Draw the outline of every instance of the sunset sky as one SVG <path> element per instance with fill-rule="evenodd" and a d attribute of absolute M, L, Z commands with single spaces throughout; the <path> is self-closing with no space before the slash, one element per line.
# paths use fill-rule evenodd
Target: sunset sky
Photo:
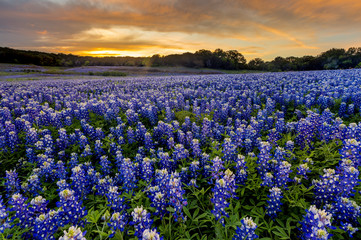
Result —
<path fill-rule="evenodd" d="M 249 60 L 257 56 L 269 61 L 277 56 L 293 56 L 316 55 L 332 47 L 347 48 L 352 46 L 361 47 L 361 1 L 355 0 L 298 0 L 291 1 L 277 0 L 175 0 L 61 0 L 0 0 L 0 46 L 39 51 L 71 53 L 81 55 L 93 55 L 150 56 L 157 53 L 161 55 L 206 49 L 213 50 L 219 48 L 226 50 L 236 49 Z"/>

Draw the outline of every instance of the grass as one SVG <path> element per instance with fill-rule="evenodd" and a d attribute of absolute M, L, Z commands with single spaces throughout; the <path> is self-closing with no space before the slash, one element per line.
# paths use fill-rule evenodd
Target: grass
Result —
<path fill-rule="evenodd" d="M 92 75 L 97 76 L 127 76 L 127 74 L 123 72 L 117 71 L 105 71 L 103 72 L 88 72 L 87 74 L 91 76 L 94 76 Z"/>
<path fill-rule="evenodd" d="M 6 72 L 0 71 L 0 76 L 4 76 L 19 75 L 24 75 L 28 73 L 26 72 Z"/>
<path fill-rule="evenodd" d="M 239 74 L 254 73 L 265 73 L 265 71 L 249 70 L 218 70 L 220 71 L 227 74 Z"/>

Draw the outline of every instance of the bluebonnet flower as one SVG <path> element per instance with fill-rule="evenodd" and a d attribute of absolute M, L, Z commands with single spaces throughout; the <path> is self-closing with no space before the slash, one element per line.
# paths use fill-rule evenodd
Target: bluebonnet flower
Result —
<path fill-rule="evenodd" d="M 261 177 L 262 181 L 261 186 L 265 186 L 272 187 L 274 184 L 274 175 L 270 172 L 268 172 L 262 176 Z"/>
<path fill-rule="evenodd" d="M 188 184 L 187 183 L 189 182 L 189 178 L 188 169 L 187 167 L 182 167 L 180 172 L 179 175 L 182 183 Z"/>
<path fill-rule="evenodd" d="M 358 225 L 358 221 L 357 219 L 361 217 L 361 213 L 360 206 L 354 201 L 344 197 L 338 197 L 335 201 L 335 202 L 329 205 L 328 206 L 327 210 L 332 213 L 333 218 L 334 216 L 334 221 L 340 224 L 341 223 L 349 223 L 353 225 L 354 226 Z"/>
<path fill-rule="evenodd" d="M 91 149 L 89 145 L 86 145 L 82 154 L 81 153 L 81 157 L 83 157 L 84 158 L 92 155 Z"/>
<path fill-rule="evenodd" d="M 58 187 L 58 191 L 62 191 L 66 189 L 70 188 L 70 186 L 66 181 L 65 179 L 62 179 L 60 180 L 56 183 Z"/>
<path fill-rule="evenodd" d="M 139 142 L 143 142 L 144 140 L 145 135 L 147 131 L 146 127 L 140 122 L 137 123 L 136 133 L 135 131 L 136 139 Z"/>
<path fill-rule="evenodd" d="M 29 131 L 26 132 L 26 144 L 29 145 L 33 146 L 39 139 L 37 130 L 34 128 L 30 128 Z"/>
<path fill-rule="evenodd" d="M 26 157 L 28 158 L 28 162 L 33 163 L 36 161 L 36 157 L 35 152 L 33 148 L 27 148 L 26 151 Z"/>
<path fill-rule="evenodd" d="M 124 158 L 121 167 L 119 177 L 121 179 L 122 185 L 124 190 L 129 191 L 136 187 L 135 164 L 134 166 L 133 162 L 128 158 Z"/>
<path fill-rule="evenodd" d="M 355 123 L 351 123 L 345 128 L 344 137 L 344 138 L 349 139 L 360 139 L 360 133 L 359 126 Z"/>
<path fill-rule="evenodd" d="M 284 118 L 277 118 L 277 120 L 275 124 L 275 128 L 277 132 L 282 133 L 285 131 L 285 125 Z"/>
<path fill-rule="evenodd" d="M 215 186 L 212 190 L 213 194 L 211 201 L 214 205 L 214 207 L 212 211 L 211 211 L 214 216 L 215 216 L 216 220 L 224 224 L 224 218 L 222 217 L 229 217 L 228 213 L 224 210 L 228 207 L 230 203 L 227 201 L 231 196 L 229 185 L 225 179 L 221 178 L 221 179 L 217 180 Z"/>
<path fill-rule="evenodd" d="M 145 148 L 148 150 L 153 149 L 154 147 L 154 145 L 151 134 L 148 132 L 146 132 L 144 139 Z"/>
<path fill-rule="evenodd" d="M 72 125 L 72 118 L 70 116 L 66 116 L 64 122 L 65 125 L 68 126 Z"/>
<path fill-rule="evenodd" d="M 287 150 L 291 152 L 293 152 L 294 148 L 294 142 L 292 140 L 288 140 L 285 145 L 285 150 Z"/>
<path fill-rule="evenodd" d="M 241 224 L 243 224 L 239 227 L 237 227 L 235 235 L 233 238 L 233 240 L 251 240 L 259 238 L 257 237 L 259 236 L 255 234 L 255 231 L 257 227 L 256 223 L 254 223 L 253 219 L 250 217 L 246 217 L 241 220 Z"/>
<path fill-rule="evenodd" d="M 10 131 L 8 134 L 8 147 L 9 147 L 11 152 L 14 152 L 17 145 L 18 145 L 19 141 L 17 133 L 14 131 Z"/>
<path fill-rule="evenodd" d="M 301 232 L 301 236 L 300 236 L 302 240 L 321 240 L 326 239 L 324 240 L 330 239 L 331 235 L 331 234 L 328 233 L 328 229 L 334 229 L 331 225 L 331 221 L 332 215 L 324 210 L 317 209 L 316 206 L 313 205 L 312 204 L 308 210 L 306 210 L 306 215 L 304 215 L 303 220 L 300 222 L 301 226 L 300 230 Z"/>
<path fill-rule="evenodd" d="M 127 133 L 128 143 L 131 144 L 137 141 L 135 139 L 135 134 L 133 129 L 129 126 L 128 131 L 127 129 Z"/>
<path fill-rule="evenodd" d="M 60 161 L 58 161 L 55 165 L 54 170 L 53 168 L 54 177 L 51 178 L 53 179 L 55 178 L 60 179 L 65 179 L 67 174 L 67 172 L 64 162 Z"/>
<path fill-rule="evenodd" d="M 48 213 L 44 213 L 39 215 L 35 220 L 35 226 L 34 224 L 33 234 L 34 238 L 38 240 L 42 240 L 46 239 L 47 240 L 51 240 L 55 239 L 54 234 L 57 232 L 58 228 L 58 220 L 59 212 L 54 210 L 50 210 Z"/>
<path fill-rule="evenodd" d="M 112 234 L 110 234 L 109 238 L 115 237 L 114 236 L 117 230 L 123 232 L 125 227 L 126 227 L 127 223 L 127 219 L 126 215 L 119 212 L 114 212 L 111 217 L 109 222 L 108 225 L 111 229 L 112 230 Z"/>
<path fill-rule="evenodd" d="M 9 203 L 12 207 L 10 210 L 15 212 L 15 214 L 12 218 L 13 220 L 17 218 L 19 219 L 19 221 L 18 225 L 22 227 L 23 228 L 31 228 L 33 225 L 33 220 L 34 213 L 32 208 L 29 208 L 29 204 L 25 202 L 28 200 L 26 199 L 28 198 L 24 197 L 19 193 L 12 195 L 9 201 Z"/>
<path fill-rule="evenodd" d="M 104 176 L 109 175 L 111 172 L 111 162 L 109 161 L 107 156 L 105 155 L 103 155 L 100 159 L 101 171 L 102 171 Z"/>
<path fill-rule="evenodd" d="M 347 232 L 350 238 L 352 238 L 354 233 L 356 233 L 359 229 L 355 227 L 351 226 L 353 225 L 349 223 L 343 223 L 342 221 L 341 226 L 340 228 Z"/>
<path fill-rule="evenodd" d="M 44 148 L 49 148 L 53 149 L 54 145 L 52 137 L 50 134 L 46 134 L 42 139 L 44 146 Z"/>
<path fill-rule="evenodd" d="M 165 117 L 165 121 L 167 122 L 171 122 L 173 120 L 173 116 L 174 114 L 171 109 L 170 107 L 166 107 L 165 110 L 166 115 Z"/>
<path fill-rule="evenodd" d="M 192 142 L 192 153 L 194 157 L 200 158 L 202 154 L 201 147 L 200 149 L 200 144 L 198 139 L 193 139 Z"/>
<path fill-rule="evenodd" d="M 259 153 L 257 162 L 258 166 L 257 169 L 262 178 L 269 170 L 269 162 L 271 159 L 271 150 L 272 148 L 270 143 L 266 142 L 261 142 L 259 147 L 260 153 Z"/>
<path fill-rule="evenodd" d="M 56 141 L 58 149 L 61 150 L 65 150 L 68 146 L 69 143 L 68 136 L 65 129 L 63 128 L 62 128 L 58 130 L 59 137 L 58 138 Z"/>
<path fill-rule="evenodd" d="M 275 108 L 275 105 L 274 100 L 273 102 L 271 98 L 267 98 L 266 105 L 265 110 L 266 108 L 267 114 L 269 114 L 273 113 Z"/>
<path fill-rule="evenodd" d="M 103 155 L 104 153 L 105 155 L 105 153 L 102 147 L 103 147 L 103 142 L 102 144 L 101 140 L 97 139 L 95 142 L 94 147 L 94 151 L 97 157 L 99 157 Z"/>
<path fill-rule="evenodd" d="M 81 135 L 79 138 L 79 146 L 83 149 L 87 146 L 85 145 L 89 145 L 89 143 L 88 139 L 85 135 Z"/>
<path fill-rule="evenodd" d="M 200 168 L 200 164 L 199 161 L 192 161 L 189 167 L 190 173 L 190 177 L 193 178 L 197 178 L 197 177 L 199 173 Z"/>
<path fill-rule="evenodd" d="M 266 129 L 271 129 L 273 126 L 274 122 L 274 118 L 272 116 L 268 116 L 266 120 L 266 124 L 268 128 Z"/>
<path fill-rule="evenodd" d="M 42 185 L 40 181 L 39 177 L 37 173 L 33 173 L 32 176 L 31 174 L 27 180 L 29 182 L 23 182 L 22 187 L 22 188 L 25 192 L 29 192 L 33 195 L 35 195 L 40 191 L 42 190 Z"/>
<path fill-rule="evenodd" d="M 7 196 L 10 196 L 14 194 L 19 192 L 20 188 L 20 182 L 18 178 L 18 174 L 17 174 L 16 170 L 6 170 L 5 184 L 6 188 Z"/>
<path fill-rule="evenodd" d="M 339 109 L 338 113 L 339 117 L 344 117 L 347 109 L 347 104 L 344 102 L 342 102 L 339 108 Z"/>
<path fill-rule="evenodd" d="M 302 163 L 304 164 L 300 164 L 297 168 L 297 175 L 299 175 L 305 178 L 306 179 L 308 179 L 307 174 L 307 173 L 311 172 L 307 163 Z"/>
<path fill-rule="evenodd" d="M 127 207 L 125 203 L 125 201 L 123 197 L 120 197 L 121 194 L 118 191 L 118 187 L 114 186 L 110 186 L 106 195 L 108 202 L 108 206 L 110 206 L 113 211 L 122 213 Z"/>
<path fill-rule="evenodd" d="M 207 118 L 205 118 L 203 119 L 202 128 L 202 132 L 201 139 L 202 145 L 208 138 L 212 137 L 212 129 L 211 125 L 212 125 L 211 121 Z"/>
<path fill-rule="evenodd" d="M 60 226 L 64 226 L 70 223 L 73 224 L 81 224 L 82 222 L 82 218 L 86 215 L 86 211 L 84 207 L 82 207 L 82 202 L 77 196 L 73 190 L 65 189 L 59 193 L 60 199 L 61 200 L 56 203 L 61 210 L 59 212 L 59 221 Z"/>
<path fill-rule="evenodd" d="M 139 207 L 137 207 L 133 210 L 131 214 L 132 216 L 132 221 L 128 223 L 131 225 L 134 225 L 135 231 L 135 236 L 136 236 L 141 239 L 145 230 L 150 228 L 153 222 L 150 218 L 150 213 L 148 213 L 146 209 L 143 208 L 143 206 Z"/>
<path fill-rule="evenodd" d="M 39 195 L 39 196 L 36 197 L 32 199 L 30 203 L 30 207 L 31 207 L 33 212 L 36 214 L 41 214 L 46 212 L 47 210 L 47 205 L 49 201 L 46 200 L 46 199 Z"/>
<path fill-rule="evenodd" d="M 227 169 L 224 173 L 223 179 L 225 180 L 228 186 L 228 190 L 231 197 L 235 199 L 237 199 L 235 192 L 237 186 L 236 185 L 235 176 L 233 172 L 229 169 Z"/>
<path fill-rule="evenodd" d="M 211 160 L 213 164 L 212 174 L 211 175 L 213 180 L 217 180 L 220 179 L 221 175 L 222 175 L 222 171 L 224 168 L 223 162 L 222 159 L 217 156 L 215 158 Z"/>
<path fill-rule="evenodd" d="M 173 155 L 172 155 L 174 160 L 175 160 L 178 164 L 181 160 L 189 158 L 188 157 L 188 152 L 184 147 L 182 144 L 176 144 L 174 148 Z"/>
<path fill-rule="evenodd" d="M 97 190 L 96 194 L 103 196 L 105 196 L 107 193 L 110 187 L 113 186 L 113 179 L 108 176 L 108 175 L 104 177 L 106 178 L 102 178 L 96 183 L 95 188 Z"/>
<path fill-rule="evenodd" d="M 193 179 L 190 179 L 189 183 L 186 185 L 191 186 L 196 188 L 200 187 L 197 185 L 197 179 L 191 178 Z"/>
<path fill-rule="evenodd" d="M 162 240 L 163 238 L 164 237 L 160 237 L 159 233 L 157 233 L 156 229 L 150 230 L 152 229 L 146 229 L 143 231 L 142 240 Z"/>
<path fill-rule="evenodd" d="M 347 159 L 351 160 L 353 164 L 356 168 L 361 165 L 361 160 L 360 156 L 361 152 L 361 146 L 360 142 L 355 139 L 346 139 L 344 142 L 343 146 L 340 150 L 340 154 L 342 159 Z"/>
<path fill-rule="evenodd" d="M 149 190 L 150 194 L 150 198 L 152 201 L 151 206 L 155 208 L 156 208 L 156 210 L 154 214 L 160 216 L 162 219 L 166 212 L 166 208 L 168 205 L 168 203 L 166 201 L 166 196 L 167 190 L 163 188 L 161 189 L 158 184 L 157 186 L 150 187 Z M 168 186 L 166 185 L 163 187 L 167 188 Z"/>
<path fill-rule="evenodd" d="M 168 149 L 173 149 L 175 144 L 175 142 L 173 137 L 170 137 L 167 142 Z"/>
<path fill-rule="evenodd" d="M 222 153 L 223 151 L 225 161 L 230 162 L 232 162 L 236 160 L 237 154 L 236 147 L 232 142 L 230 138 L 225 138 L 224 140 L 223 147 Z"/>
<path fill-rule="evenodd" d="M 252 140 L 251 140 L 248 138 L 246 138 L 244 142 L 245 152 L 248 153 L 252 151 L 253 149 L 253 145 Z"/>
<path fill-rule="evenodd" d="M 325 122 L 318 128 L 318 131 L 319 139 L 327 143 L 332 140 L 334 132 L 334 127 L 332 125 Z"/>
<path fill-rule="evenodd" d="M 10 228 L 10 226 L 9 222 L 7 209 L 3 202 L 1 195 L 0 196 L 0 233 L 3 233 L 5 229 Z"/>
<path fill-rule="evenodd" d="M 182 196 L 186 193 L 185 192 L 182 188 L 182 184 L 180 178 L 173 174 L 170 177 L 168 184 L 168 189 L 169 205 L 174 208 L 175 211 L 174 211 L 173 215 L 175 219 L 175 221 L 180 221 L 180 222 L 184 220 L 183 211 L 183 207 L 187 205 L 186 197 Z"/>
<path fill-rule="evenodd" d="M 122 123 L 119 124 L 118 122 L 118 125 L 114 128 L 111 127 L 110 130 L 111 133 L 117 137 L 117 138 L 125 136 L 123 134 L 124 126 L 126 126 Z"/>
<path fill-rule="evenodd" d="M 247 179 L 247 174 L 248 176 L 246 163 L 245 161 L 245 157 L 239 154 L 237 160 L 236 168 L 235 179 L 236 183 L 240 185 L 244 185 Z"/>
<path fill-rule="evenodd" d="M 175 171 L 176 167 L 176 162 L 172 159 L 170 157 L 168 152 L 160 152 L 159 151 L 158 156 L 160 159 L 159 161 L 160 169 L 166 169 L 170 171 L 170 172 Z"/>
<path fill-rule="evenodd" d="M 203 153 L 199 161 L 200 162 L 200 166 L 201 170 L 204 170 L 204 166 L 208 164 L 209 164 L 210 159 L 208 154 L 204 153 Z"/>
<path fill-rule="evenodd" d="M 100 140 L 105 138 L 105 135 L 102 129 L 98 127 L 98 128 L 95 129 L 96 139 Z"/>
<path fill-rule="evenodd" d="M 281 205 L 282 205 L 281 201 L 282 197 L 282 193 L 281 189 L 277 187 L 274 187 L 270 189 L 270 194 L 268 195 L 269 199 L 267 201 L 268 204 L 266 208 L 267 210 L 267 215 L 271 217 L 273 219 L 277 217 L 278 212 L 281 212 Z"/>
<path fill-rule="evenodd" d="M 270 131 L 269 129 L 269 133 L 267 137 L 268 137 L 268 142 L 272 144 L 273 145 L 278 145 L 277 142 L 277 141 L 281 139 L 281 136 L 279 132 L 274 128 L 273 127 Z"/>
<path fill-rule="evenodd" d="M 278 187 L 286 187 L 288 182 L 290 181 L 289 175 L 292 171 L 291 170 L 291 165 L 290 163 L 286 161 L 281 161 L 277 166 L 275 174 L 275 185 Z"/>
<path fill-rule="evenodd" d="M 82 232 L 80 228 L 76 226 L 72 226 L 67 230 L 69 231 L 64 230 L 64 234 L 63 236 L 58 239 L 60 240 L 86 240 L 85 236 L 86 232 Z"/>
<path fill-rule="evenodd" d="M 324 169 L 324 175 L 322 175 L 320 180 L 313 179 L 312 184 L 314 187 L 315 200 L 315 204 L 318 206 L 332 202 L 337 196 L 340 192 L 339 183 L 339 175 L 335 174 L 335 170 L 333 169 Z"/>
<path fill-rule="evenodd" d="M 359 172 L 353 165 L 351 160 L 347 160 L 343 159 L 337 169 L 340 174 L 339 184 L 340 192 L 341 190 L 340 195 L 346 197 L 353 196 L 353 192 L 356 192 L 355 187 L 359 185 L 360 180 L 359 179 Z"/>
<path fill-rule="evenodd" d="M 82 199 L 87 197 L 86 196 L 90 193 L 90 188 L 87 180 L 85 171 L 83 170 L 82 165 L 78 165 L 72 169 L 72 174 L 70 178 L 72 181 L 71 185 L 77 196 Z M 64 188 L 63 184 L 61 182 L 61 188 Z"/>
<path fill-rule="evenodd" d="M 71 158 L 69 162 L 68 161 L 69 166 L 71 169 L 78 165 L 78 154 L 74 152 L 72 153 L 71 154 Z"/>
<path fill-rule="evenodd" d="M 187 147 L 188 148 L 190 146 L 187 141 L 186 138 L 186 136 L 182 130 L 178 130 L 176 134 L 177 136 L 178 142 L 183 145 Z"/>
<path fill-rule="evenodd" d="M 132 109 L 128 109 L 126 112 L 127 121 L 129 125 L 132 125 L 138 122 L 139 120 L 138 114 L 133 111 Z"/>
<path fill-rule="evenodd" d="M 312 142 L 314 135 L 314 128 L 317 127 L 313 125 L 309 120 L 302 118 L 297 123 L 296 129 L 298 134 L 296 137 L 296 144 L 302 149 L 304 149 L 306 146 L 311 147 L 312 147 Z"/>
<path fill-rule="evenodd" d="M 152 160 L 146 157 L 145 159 L 144 157 L 141 166 L 141 174 L 142 179 L 148 181 L 146 182 L 150 182 L 152 178 L 154 171 L 153 167 Z"/>

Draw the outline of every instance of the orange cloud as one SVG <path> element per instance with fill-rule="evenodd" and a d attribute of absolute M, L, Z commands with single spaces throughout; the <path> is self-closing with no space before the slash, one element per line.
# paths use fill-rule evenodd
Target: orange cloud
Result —
<path fill-rule="evenodd" d="M 40 35 L 46 35 L 48 33 L 47 30 L 43 30 L 45 31 L 37 31 L 36 33 Z"/>
<path fill-rule="evenodd" d="M 259 24 L 257 24 L 258 27 L 274 34 L 289 40 L 290 41 L 294 42 L 296 45 L 302 48 L 309 49 L 318 49 L 318 47 L 310 46 L 306 45 L 305 43 L 298 39 L 285 32 L 279 30 L 275 28 L 269 27 Z"/>

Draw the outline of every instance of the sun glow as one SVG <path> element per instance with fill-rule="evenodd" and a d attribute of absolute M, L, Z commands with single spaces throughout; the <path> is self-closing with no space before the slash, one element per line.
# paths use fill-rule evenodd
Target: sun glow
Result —
<path fill-rule="evenodd" d="M 101 57 L 118 56 L 126 56 L 139 57 L 143 55 L 141 54 L 136 54 L 138 53 L 131 50 L 95 50 L 91 50 L 89 51 L 82 51 L 77 53 L 78 55 L 85 56 Z"/>
<path fill-rule="evenodd" d="M 84 56 L 103 57 L 108 57 L 112 56 L 114 57 L 121 56 L 140 57 L 144 57 L 151 56 L 155 54 L 166 55 L 176 53 L 180 53 L 185 52 L 180 49 L 170 49 L 154 48 L 145 46 L 144 48 L 136 49 L 126 49 L 122 50 L 112 49 L 98 49 L 82 51 L 75 52 L 76 55 Z"/>

